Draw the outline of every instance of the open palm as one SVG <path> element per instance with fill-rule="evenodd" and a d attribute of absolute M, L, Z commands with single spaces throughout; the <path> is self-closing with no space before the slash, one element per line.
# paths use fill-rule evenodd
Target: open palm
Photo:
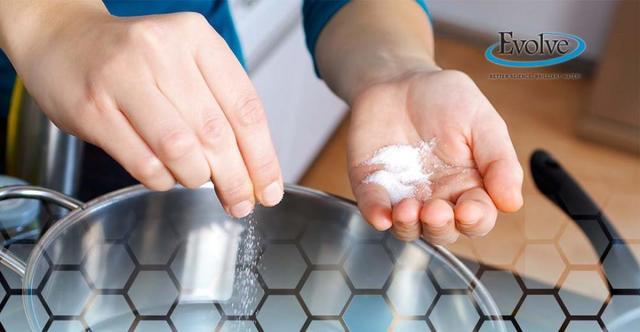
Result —
<path fill-rule="evenodd" d="M 455 241 L 460 233 L 470 236 L 482 236 L 494 227 L 498 209 L 507 212 L 518 210 L 522 204 L 521 190 L 523 173 L 514 150 L 504 121 L 468 76 L 456 71 L 441 71 L 413 73 L 374 85 L 361 92 L 353 103 L 348 152 L 352 188 L 364 217 L 377 229 L 384 230 L 390 228 L 397 237 L 404 240 L 413 240 L 421 236 L 437 245 Z M 433 151 L 437 159 L 426 162 L 442 162 L 449 166 L 437 169 L 432 176 L 431 196 L 423 201 L 411 198 L 392 205 L 388 194 L 382 186 L 372 183 L 363 183 L 363 179 L 375 169 L 363 164 L 378 148 L 394 144 L 415 144 L 433 139 L 437 140 Z"/>

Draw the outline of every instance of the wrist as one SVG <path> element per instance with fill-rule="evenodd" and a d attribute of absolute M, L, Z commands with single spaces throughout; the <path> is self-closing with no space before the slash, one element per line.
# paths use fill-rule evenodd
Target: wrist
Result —
<path fill-rule="evenodd" d="M 437 65 L 431 56 L 419 54 L 398 54 L 380 53 L 371 56 L 364 60 L 359 59 L 357 64 L 350 65 L 336 80 L 334 89 L 349 105 L 359 95 L 371 87 L 376 85 L 403 79 L 419 73 L 426 73 L 442 70 Z"/>
<path fill-rule="evenodd" d="M 16 1 L 6 2 L 0 6 L 0 47 L 14 63 L 18 62 L 26 56 L 32 53 L 35 46 L 45 43 L 60 32 L 64 27 L 103 17 L 110 16 L 102 1 L 98 0 L 48 0 L 46 1 Z"/>

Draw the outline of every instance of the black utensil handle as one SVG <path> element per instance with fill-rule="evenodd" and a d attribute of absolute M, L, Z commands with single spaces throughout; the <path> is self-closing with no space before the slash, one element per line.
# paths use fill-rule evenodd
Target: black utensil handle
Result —
<path fill-rule="evenodd" d="M 573 221 L 590 220 L 600 220 L 605 227 L 604 231 L 609 235 L 611 239 L 621 240 L 622 239 L 615 227 L 610 222 L 606 216 L 594 201 L 560 164 L 547 152 L 543 150 L 536 150 L 532 155 L 530 161 L 530 165 L 532 176 L 537 187 L 548 199 L 552 201 L 570 217 Z M 584 223 L 578 222 L 578 227 L 579 225 L 588 237 L 592 234 L 583 228 Z M 596 239 L 589 238 L 592 242 Z"/>

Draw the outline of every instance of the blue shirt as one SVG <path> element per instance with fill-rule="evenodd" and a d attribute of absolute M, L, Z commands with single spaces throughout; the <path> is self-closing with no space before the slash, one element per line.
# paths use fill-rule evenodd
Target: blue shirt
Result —
<path fill-rule="evenodd" d="M 155 14 L 162 14 L 187 11 L 198 12 L 205 16 L 214 29 L 223 37 L 240 61 L 244 64 L 241 46 L 231 16 L 227 0 L 103 0 L 110 13 L 116 16 L 137 16 Z M 348 3 L 348 0 L 303 0 L 303 16 L 307 47 L 313 57 L 316 41 L 323 28 L 338 10 Z M 5 55 L 0 50 L 0 121 L 6 117 L 10 102 L 10 98 L 15 79 L 15 72 Z M 423 0 L 416 0 L 426 13 L 430 14 Z M 265 1 L 279 1 L 277 0 L 261 0 Z"/>
<path fill-rule="evenodd" d="M 188 11 L 193 12 L 197 12 L 205 16 L 214 29 L 223 37 L 238 58 L 243 62 L 242 52 L 239 40 L 234 27 L 227 0 L 103 0 L 107 8 L 112 15 L 119 16 L 137 16 L 157 14 L 163 14 Z M 15 72 L 9 61 L 4 54 L 0 51 L 0 121 L 7 115 L 11 94 L 15 80 Z"/>
<path fill-rule="evenodd" d="M 315 65 L 315 48 L 317 39 L 320 33 L 329 20 L 345 5 L 350 1 L 348 0 L 304 0 L 303 7 L 303 22 L 306 38 L 306 43 L 310 53 L 314 59 L 314 67 Z M 431 15 L 426 5 L 425 0 L 416 0 L 417 4 L 422 8 L 431 20 Z M 316 75 L 318 73 L 316 67 Z"/>

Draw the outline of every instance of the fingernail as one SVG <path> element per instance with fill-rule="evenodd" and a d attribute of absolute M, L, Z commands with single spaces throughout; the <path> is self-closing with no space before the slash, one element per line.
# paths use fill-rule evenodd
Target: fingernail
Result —
<path fill-rule="evenodd" d="M 267 186 L 262 192 L 261 203 L 266 206 L 273 206 L 279 203 L 283 196 L 283 190 L 279 183 L 276 181 Z"/>
<path fill-rule="evenodd" d="M 241 218 L 247 216 L 253 209 L 253 204 L 252 202 L 247 200 L 237 204 L 231 207 L 230 211 L 231 215 L 237 218 Z"/>
<path fill-rule="evenodd" d="M 385 219 L 381 221 L 376 225 L 377 227 L 375 228 L 379 231 L 385 231 L 392 227 L 393 223 L 389 220 Z"/>

